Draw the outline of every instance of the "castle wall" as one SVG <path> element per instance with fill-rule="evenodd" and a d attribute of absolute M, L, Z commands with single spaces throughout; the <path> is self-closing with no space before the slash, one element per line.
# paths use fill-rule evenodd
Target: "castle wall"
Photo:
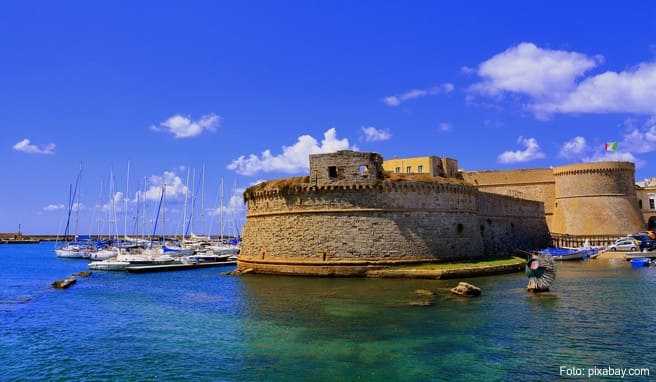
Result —
<path fill-rule="evenodd" d="M 553 215 L 555 203 L 555 180 L 552 169 L 547 168 L 545 169 L 527 169 L 503 171 L 482 171 L 464 172 L 463 175 L 465 181 L 475 186 L 480 190 L 485 192 L 512 196 L 518 198 L 542 202 L 544 205 L 544 213 L 547 223 L 550 228 L 553 226 Z"/>
<path fill-rule="evenodd" d="M 645 226 L 636 196 L 634 176 L 635 168 L 633 164 L 628 162 L 599 162 L 595 163 L 576 164 L 554 168 L 556 201 L 554 211 L 554 222 L 551 233 L 581 236 L 608 235 L 621 236 L 643 230 Z"/>
<path fill-rule="evenodd" d="M 485 192 L 480 192 L 478 196 L 480 233 L 482 237 L 486 257 L 509 255 L 516 249 L 527 249 L 542 248 L 549 245 L 549 231 L 545 221 L 544 206 L 541 202 L 530 201 L 508 196 Z"/>
<path fill-rule="evenodd" d="M 284 193 L 273 191 L 257 192 L 248 201 L 248 213 L 240 259 L 240 268 L 255 268 L 258 272 L 274 273 L 350 275 L 370 266 L 415 262 L 439 261 L 509 255 L 515 248 L 535 248 L 545 243 L 548 236 L 541 204 L 499 195 L 481 193 L 471 186 L 445 183 L 429 184 L 416 182 L 392 183 L 387 181 L 377 186 L 295 187 Z"/>

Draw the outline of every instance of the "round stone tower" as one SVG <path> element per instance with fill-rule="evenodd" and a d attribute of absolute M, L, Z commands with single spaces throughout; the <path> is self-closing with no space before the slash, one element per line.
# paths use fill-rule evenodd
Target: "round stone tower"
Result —
<path fill-rule="evenodd" d="M 644 229 L 644 223 L 636 198 L 634 177 L 635 169 L 634 164 L 629 162 L 598 162 L 594 163 L 573 164 L 554 168 L 555 186 L 555 204 L 552 229 L 552 234 L 566 234 L 576 236 L 589 236 L 598 235 L 621 236 L 639 231 Z"/>

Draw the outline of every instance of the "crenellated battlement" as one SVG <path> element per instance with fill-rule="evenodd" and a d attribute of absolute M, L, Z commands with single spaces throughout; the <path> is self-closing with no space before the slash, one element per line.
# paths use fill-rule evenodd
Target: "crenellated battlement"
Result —
<path fill-rule="evenodd" d="M 372 184 L 344 183 L 331 185 L 315 186 L 308 184 L 302 184 L 290 186 L 267 188 L 266 182 L 259 184 L 248 189 L 245 193 L 245 201 L 255 201 L 268 198 L 276 198 L 289 195 L 297 195 L 309 193 L 315 194 L 328 193 L 335 191 L 347 191 L 376 190 L 380 192 L 425 192 L 463 194 L 472 194 L 478 191 L 472 186 L 464 184 L 433 182 L 416 182 L 408 181 L 398 182 L 387 180 L 371 183 Z"/>

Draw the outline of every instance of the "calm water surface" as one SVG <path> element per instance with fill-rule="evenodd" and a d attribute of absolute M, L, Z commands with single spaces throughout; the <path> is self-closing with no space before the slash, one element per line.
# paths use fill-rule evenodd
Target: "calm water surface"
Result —
<path fill-rule="evenodd" d="M 55 258 L 52 244 L 0 246 L 0 380 L 181 380 L 446 380 L 450 381 L 557 380 L 560 365 L 580 366 L 649 367 L 656 377 L 656 268 L 633 270 L 624 262 L 594 261 L 559 265 L 556 284 L 552 294 L 535 297 L 525 293 L 526 277 L 522 274 L 473 279 L 485 294 L 481 298 L 468 300 L 450 296 L 446 290 L 457 281 L 290 278 L 263 276 L 229 277 L 220 274 L 230 268 L 138 275 L 96 272 L 64 292 L 48 287 L 52 281 L 86 269 L 86 261 Z M 414 307 L 408 305 L 419 287 L 437 292 L 433 307 Z"/>

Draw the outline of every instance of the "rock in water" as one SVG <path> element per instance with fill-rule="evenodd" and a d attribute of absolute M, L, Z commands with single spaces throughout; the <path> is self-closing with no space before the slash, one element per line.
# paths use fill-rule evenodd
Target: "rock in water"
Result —
<path fill-rule="evenodd" d="M 468 297 L 473 297 L 481 295 L 481 289 L 469 283 L 464 282 L 460 282 L 455 288 L 450 289 L 451 292 L 457 295 Z"/>
<path fill-rule="evenodd" d="M 73 275 L 75 276 L 84 277 L 88 277 L 93 273 L 89 271 L 82 271 L 75 274 Z"/>
<path fill-rule="evenodd" d="M 416 301 L 412 301 L 408 303 L 408 305 L 413 306 L 429 306 L 433 305 L 433 301 L 431 300 L 418 300 Z"/>
<path fill-rule="evenodd" d="M 419 295 L 420 296 L 434 296 L 435 293 L 429 290 L 423 289 L 417 289 L 416 291 L 415 289 L 415 294 Z"/>
<path fill-rule="evenodd" d="M 76 278 L 72 276 L 62 280 L 58 280 L 52 283 L 52 286 L 57 289 L 65 289 L 71 286 L 72 285 L 76 282 Z"/>

